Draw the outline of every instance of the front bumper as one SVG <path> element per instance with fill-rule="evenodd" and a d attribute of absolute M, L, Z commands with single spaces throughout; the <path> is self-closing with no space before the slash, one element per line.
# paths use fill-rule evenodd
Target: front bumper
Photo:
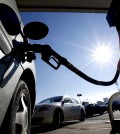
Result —
<path fill-rule="evenodd" d="M 49 111 L 35 112 L 35 113 L 32 118 L 32 124 L 52 124 L 53 122 L 53 112 L 49 110 Z"/>

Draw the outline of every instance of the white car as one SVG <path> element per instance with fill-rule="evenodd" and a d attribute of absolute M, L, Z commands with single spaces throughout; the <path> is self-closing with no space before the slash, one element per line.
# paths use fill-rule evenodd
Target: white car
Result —
<path fill-rule="evenodd" d="M 56 97 L 52 97 L 44 100 L 39 103 L 35 106 L 35 112 L 34 112 L 32 120 L 33 124 L 52 124 L 56 126 L 60 126 L 62 122 L 74 120 L 84 121 L 86 116 L 85 110 L 83 105 L 82 105 L 75 99 L 71 97 L 65 96 L 54 96 Z"/>

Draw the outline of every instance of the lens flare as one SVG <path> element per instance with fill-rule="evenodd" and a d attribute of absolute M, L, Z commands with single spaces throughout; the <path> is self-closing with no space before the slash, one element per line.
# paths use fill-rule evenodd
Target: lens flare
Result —
<path fill-rule="evenodd" d="M 113 53 L 112 50 L 112 48 L 107 45 L 100 45 L 96 47 L 92 54 L 93 59 L 97 62 L 101 64 L 102 64 L 106 63 L 111 62 Z"/>

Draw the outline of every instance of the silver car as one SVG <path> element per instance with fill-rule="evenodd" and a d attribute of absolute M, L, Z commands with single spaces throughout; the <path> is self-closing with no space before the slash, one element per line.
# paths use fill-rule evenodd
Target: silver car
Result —
<path fill-rule="evenodd" d="M 83 105 L 80 104 L 76 99 L 66 96 L 54 96 L 56 97 L 52 97 L 44 100 L 38 103 L 35 107 L 35 109 L 32 120 L 33 124 L 54 124 L 56 126 L 60 126 L 62 122 L 67 121 L 75 120 L 84 121 L 86 116 L 85 110 Z"/>
<path fill-rule="evenodd" d="M 24 60 L 25 58 L 25 52 L 19 50 L 20 54 L 21 52 L 21 56 L 16 52 L 18 51 L 14 51 L 14 47 L 16 46 L 16 47 L 24 44 L 24 38 L 22 34 L 23 29 L 23 25 L 19 14 L 15 0 L 0 0 L 0 134 L 30 134 L 31 118 L 35 104 L 35 93 L 36 73 L 35 69 L 34 60 L 30 62 L 26 60 Z"/>

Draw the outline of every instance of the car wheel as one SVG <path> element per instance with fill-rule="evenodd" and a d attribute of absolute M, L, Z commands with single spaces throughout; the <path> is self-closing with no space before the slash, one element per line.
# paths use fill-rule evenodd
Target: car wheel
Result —
<path fill-rule="evenodd" d="M 53 118 L 53 123 L 54 127 L 60 127 L 61 125 L 62 119 L 62 115 L 60 111 L 58 110 L 56 111 L 55 112 Z"/>
<path fill-rule="evenodd" d="M 101 115 L 103 115 L 104 112 L 102 110 L 98 113 Z"/>
<path fill-rule="evenodd" d="M 31 104 L 29 91 L 27 86 L 25 82 L 23 81 L 19 81 L 14 94 L 9 106 L 7 113 L 2 126 L 2 132 L 3 132 L 7 134 L 30 134 L 31 118 Z"/>
<path fill-rule="evenodd" d="M 81 120 L 81 122 L 85 120 L 86 116 L 86 115 L 83 109 L 81 111 L 81 116 L 79 120 L 80 122 Z"/>

